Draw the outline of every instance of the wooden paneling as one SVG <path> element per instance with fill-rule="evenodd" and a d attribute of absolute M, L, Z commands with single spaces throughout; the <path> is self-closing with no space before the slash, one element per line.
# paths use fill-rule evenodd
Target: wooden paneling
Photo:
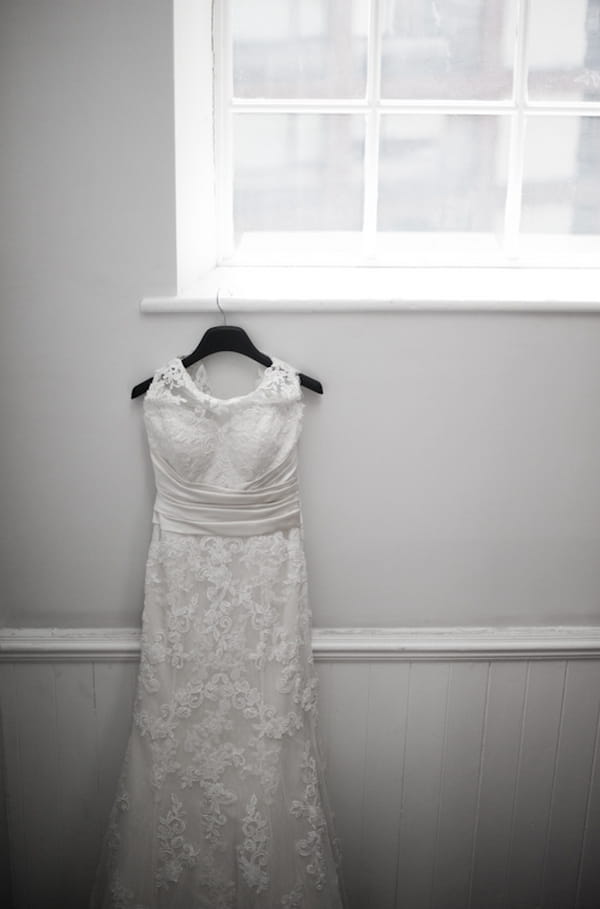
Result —
<path fill-rule="evenodd" d="M 337 832 L 342 842 L 345 858 L 344 866 L 346 887 L 349 893 L 360 892 L 362 878 L 361 845 L 362 820 L 364 801 L 364 774 L 366 745 L 367 741 L 368 665 L 341 664 L 332 668 L 329 678 L 330 685 L 327 728 L 320 731 L 325 740 L 328 759 L 328 771 L 327 778 L 330 797 L 335 814 Z"/>
<path fill-rule="evenodd" d="M 592 781 L 589 788 L 583 842 L 579 872 L 577 895 L 577 905 L 583 909 L 593 909 L 598 906 L 600 890 L 600 862 L 598 858 L 600 854 L 600 760 L 599 747 L 600 721 L 596 730 L 596 738 L 594 750 L 594 760 L 592 772 Z"/>
<path fill-rule="evenodd" d="M 137 668 L 135 664 L 118 662 L 98 666 L 90 662 L 52 663 L 35 662 L 0 665 L 4 743 L 3 764 L 7 797 L 12 900 L 16 909 L 84 909 L 103 831 L 123 754 L 131 718 L 132 696 Z"/>
<path fill-rule="evenodd" d="M 523 723 L 523 715 L 528 665 L 523 663 L 496 663 L 491 666 L 480 767 L 479 791 L 475 816 L 475 839 L 472 861 L 469 906 L 495 909 L 505 905 L 506 870 L 513 824 L 516 778 Z"/>
<path fill-rule="evenodd" d="M 65 866 L 61 867 L 59 845 L 64 807 L 60 802 L 59 793 L 60 770 L 58 749 L 57 714 L 54 665 L 39 664 L 34 668 L 22 664 L 14 667 L 16 703 L 19 714 L 18 734 L 19 742 L 17 791 L 20 795 L 26 847 L 26 866 L 19 865 L 18 891 L 26 906 L 59 906 L 60 892 Z M 13 785 L 9 779 L 9 792 Z"/>
<path fill-rule="evenodd" d="M 490 669 L 486 664 L 474 663 L 460 664 L 451 664 L 445 727 L 444 751 L 442 757 L 442 776 L 438 812 L 432 885 L 432 909 L 463 909 L 468 905 L 470 878 L 478 800 L 485 711 Z"/>
<path fill-rule="evenodd" d="M 600 660 L 498 661 L 444 661 L 319 662 L 321 739 L 327 759 L 327 781 L 342 849 L 344 879 L 351 909 L 596 909 L 600 902 L 600 759 L 599 750 Z M 137 663 L 84 661 L 0 664 L 4 755 L 3 770 L 10 841 L 4 864 L 12 870 L 10 882 L 3 883 L 4 906 L 11 892 L 14 909 L 84 909 L 129 731 Z"/>
<path fill-rule="evenodd" d="M 397 870 L 407 726 L 410 664 L 376 663 L 369 667 L 369 700 L 364 798 L 361 838 L 361 892 L 354 902 L 369 906 L 395 906 L 397 886 Z"/>
<path fill-rule="evenodd" d="M 545 851 L 553 787 L 555 762 L 563 703 L 563 691 L 567 664 L 539 663 L 530 665 L 529 671 L 523 731 L 519 761 L 515 806 L 507 869 L 509 882 L 509 903 L 516 905 L 533 906 L 541 904 Z"/>
<path fill-rule="evenodd" d="M 582 856 L 583 837 L 590 794 L 591 777 L 596 756 L 598 714 L 600 703 L 600 664 L 580 663 L 567 666 L 560 732 L 554 767 L 554 773 L 546 847 L 546 857 L 542 904 L 549 909 L 561 909 L 571 901 L 576 891 Z M 596 907 L 600 901 L 596 899 Z"/>
<path fill-rule="evenodd" d="M 407 723 L 401 792 L 400 832 L 398 850 L 397 889 L 404 903 L 418 909 L 429 906 L 430 900 L 442 765 L 442 756 L 448 692 L 449 664 L 413 664 L 410 668 Z"/>

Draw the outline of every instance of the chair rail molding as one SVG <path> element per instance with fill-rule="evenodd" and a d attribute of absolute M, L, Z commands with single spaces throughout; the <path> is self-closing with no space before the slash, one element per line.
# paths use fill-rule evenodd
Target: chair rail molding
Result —
<path fill-rule="evenodd" d="M 312 640 L 314 659 L 322 661 L 432 661 L 596 659 L 600 657 L 600 626 L 510 626 L 503 627 L 446 626 L 442 627 L 352 627 L 313 628 Z M 128 627 L 98 628 L 38 628 L 0 628 L 0 662 L 134 661 L 139 660 L 141 629 Z"/>

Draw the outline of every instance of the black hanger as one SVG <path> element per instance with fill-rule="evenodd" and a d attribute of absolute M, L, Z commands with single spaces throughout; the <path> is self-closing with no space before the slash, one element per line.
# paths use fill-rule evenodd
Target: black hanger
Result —
<path fill-rule="evenodd" d="M 187 368 L 207 355 L 222 351 L 228 351 L 240 353 L 260 363 L 266 367 L 272 365 L 273 360 L 266 354 L 257 349 L 244 329 L 237 326 L 224 324 L 211 327 L 207 329 L 194 351 L 186 357 L 181 358 L 182 365 Z M 318 393 L 323 394 L 322 384 L 317 380 L 302 373 L 298 373 L 302 385 Z M 136 385 L 131 392 L 132 399 L 146 392 L 152 383 L 152 377 Z M 217 304 L 222 312 L 218 299 L 217 294 Z"/>

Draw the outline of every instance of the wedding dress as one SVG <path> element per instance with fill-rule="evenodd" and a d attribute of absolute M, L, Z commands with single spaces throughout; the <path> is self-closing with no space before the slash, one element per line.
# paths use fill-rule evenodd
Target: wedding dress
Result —
<path fill-rule="evenodd" d="M 347 905 L 341 878 L 341 856 L 324 777 L 325 765 L 317 721 L 318 683 L 311 652 L 311 623 L 297 473 L 297 448 L 304 406 L 297 371 L 275 358 L 250 393 L 226 399 L 213 397 L 202 360 L 187 371 L 177 357 L 156 371 L 144 401 L 144 419 L 156 485 L 152 532 L 147 559 L 140 662 L 130 735 L 99 861 L 89 909 L 343 909 Z"/>

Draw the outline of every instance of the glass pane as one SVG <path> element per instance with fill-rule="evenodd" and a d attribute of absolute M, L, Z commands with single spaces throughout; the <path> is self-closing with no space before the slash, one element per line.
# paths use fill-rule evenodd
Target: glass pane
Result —
<path fill-rule="evenodd" d="M 432 232 L 483 232 L 498 233 L 502 232 L 506 188 L 509 127 L 508 117 L 481 115 L 415 115 L 386 115 L 382 117 L 379 186 L 378 227 L 383 231 Z"/>
<path fill-rule="evenodd" d="M 600 0 L 532 0 L 531 21 L 529 32 L 529 65 L 528 86 L 531 99 L 561 100 L 566 101 L 600 101 Z"/>
<path fill-rule="evenodd" d="M 527 121 L 523 185 L 521 230 L 528 233 L 575 235 L 600 235 L 600 118 L 567 116 L 534 116 Z"/>
<path fill-rule="evenodd" d="M 514 52 L 515 48 L 517 0 L 471 0 L 465 3 L 454 0 L 390 0 L 385 6 L 387 13 L 383 20 L 382 96 L 387 98 L 448 99 L 494 99 L 507 98 L 511 95 Z"/>
<path fill-rule="evenodd" d="M 233 71 L 234 95 L 241 98 L 364 97 L 366 86 L 366 51 L 369 16 L 369 0 L 232 0 Z"/>
<path fill-rule="evenodd" d="M 234 232 L 237 246 L 246 231 L 356 231 L 362 228 L 363 189 L 364 115 L 280 114 L 241 114 L 234 117 Z"/>

